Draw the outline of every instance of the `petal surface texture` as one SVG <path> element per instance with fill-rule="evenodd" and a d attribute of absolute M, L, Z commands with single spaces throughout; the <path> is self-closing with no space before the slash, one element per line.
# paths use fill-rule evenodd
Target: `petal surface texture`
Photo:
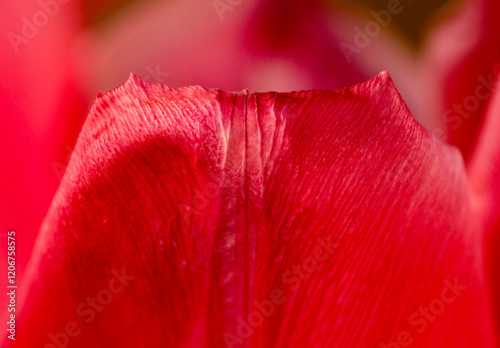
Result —
<path fill-rule="evenodd" d="M 131 77 L 123 86 L 98 97 L 84 125 L 67 170 L 39 236 L 32 259 L 19 320 L 20 344 L 34 348 L 68 340 L 70 347 L 377 347 L 394 342 L 410 342 L 415 347 L 493 347 L 494 343 L 483 253 L 484 226 L 471 203 L 472 197 L 459 150 L 435 141 L 414 119 L 385 71 L 367 82 L 336 91 L 306 91 L 287 93 L 232 93 L 198 87 L 173 89 Z"/>

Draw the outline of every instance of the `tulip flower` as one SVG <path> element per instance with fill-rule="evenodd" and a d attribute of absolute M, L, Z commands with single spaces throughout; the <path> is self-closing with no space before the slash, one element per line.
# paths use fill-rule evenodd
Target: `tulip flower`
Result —
<path fill-rule="evenodd" d="M 237 93 L 199 87 L 169 88 L 131 76 L 125 84 L 97 98 L 83 127 L 69 165 L 40 232 L 22 288 L 7 294 L 20 300 L 16 315 L 6 320 L 17 329 L 19 346 L 66 347 L 217 346 L 240 347 L 336 346 L 399 347 L 492 347 L 498 344 L 500 328 L 499 235 L 498 140 L 500 97 L 495 85 L 498 75 L 493 68 L 499 57 L 498 3 L 491 0 L 467 1 L 430 33 L 422 54 L 415 56 L 382 33 L 347 59 L 341 45 L 352 36 L 351 28 L 365 22 L 323 10 L 318 3 L 286 2 L 246 3 L 214 1 L 201 6 L 195 1 L 137 5 L 99 29 L 86 31 L 77 46 L 76 63 L 81 86 L 109 89 L 131 71 L 174 87 L 195 84 L 232 90 L 303 90 L 298 92 Z M 20 37 L 16 32 L 19 22 L 7 21 L 9 47 L 21 51 L 19 61 L 0 52 L 10 71 L 23 71 L 23 77 L 8 75 L 3 79 L 13 86 L 0 90 L 0 97 L 12 117 L 3 138 L 20 145 L 18 155 L 3 154 L 6 163 L 14 163 L 19 172 L 3 171 L 2 193 L 20 192 L 11 205 L 2 200 L 3 221 L 20 221 L 22 197 L 32 195 L 25 221 L 15 229 L 33 231 L 23 235 L 24 261 L 40 220 L 57 185 L 42 172 L 39 185 L 35 168 L 63 162 L 62 136 L 69 128 L 67 145 L 72 143 L 82 115 L 77 82 L 65 55 L 79 31 L 76 17 L 70 25 L 54 15 L 46 29 L 58 38 L 50 51 L 21 32 L 31 24 L 23 20 Z M 390 66 L 402 98 L 386 71 L 366 82 L 340 89 L 365 79 L 385 65 Z M 41 31 L 38 6 L 15 10 L 15 14 L 34 13 L 28 19 Z M 16 142 L 10 131 L 27 122 L 34 132 Z M 41 73 L 31 66 L 43 62 L 51 67 Z M 58 1 L 58 10 L 72 12 L 70 6 Z M 54 128 L 54 141 L 45 136 Z M 9 332 L 2 343 L 9 347 Z M 36 113 L 39 123 L 30 123 Z"/>
<path fill-rule="evenodd" d="M 0 229 L 5 232 L 12 229 L 19 232 L 17 275 L 22 276 L 42 221 L 63 175 L 84 117 L 97 91 L 110 89 L 123 82 L 131 70 L 150 80 L 176 86 L 198 84 L 232 90 L 247 88 L 264 91 L 270 89 L 285 90 L 319 88 L 335 89 L 365 80 L 383 67 L 379 64 L 375 69 L 363 69 L 364 59 L 348 64 L 338 46 L 343 30 L 352 29 L 340 13 L 327 11 L 318 3 L 310 4 L 298 2 L 283 4 L 263 2 L 243 2 L 225 14 L 222 22 L 212 2 L 186 1 L 175 2 L 149 1 L 131 5 L 131 9 L 108 19 L 109 23 L 92 25 L 95 18 L 121 1 L 113 0 L 97 3 L 81 3 L 62 0 L 22 0 L 2 2 L 0 9 L 6 18 L 0 22 L 2 36 L 6 38 L 0 54 L 3 69 L 1 97 L 6 122 L 1 130 L 7 151 L 2 152 L 2 161 L 8 164 L 8 170 L 2 170 L 0 184 Z M 386 40 L 389 51 L 404 62 L 408 54 L 395 43 Z M 82 94 L 83 90 L 92 96 L 87 107 Z M 280 18 L 287 27 L 275 25 Z M 85 8 L 84 14 L 79 14 L 79 6 Z M 291 8 L 285 14 L 280 8 Z M 396 79 L 402 84 L 406 80 Z M 324 45 L 327 36 L 329 44 Z M 345 23 L 337 24 L 342 19 Z"/>

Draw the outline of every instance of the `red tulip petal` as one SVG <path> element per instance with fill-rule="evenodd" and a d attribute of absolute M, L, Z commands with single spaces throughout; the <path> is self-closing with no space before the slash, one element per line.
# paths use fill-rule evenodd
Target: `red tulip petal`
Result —
<path fill-rule="evenodd" d="M 378 347 L 397 340 L 420 347 L 493 347 L 493 342 L 483 260 L 482 224 L 473 210 L 460 152 L 434 141 L 412 117 L 385 71 L 371 81 L 337 91 L 308 91 L 289 93 L 231 93 L 194 87 L 174 90 L 131 77 L 126 84 L 98 98 L 85 124 L 68 169 L 42 229 L 30 270 L 31 281 L 19 323 L 19 344 L 40 347 L 54 339 L 78 347 L 236 346 L 267 347 Z"/>
<path fill-rule="evenodd" d="M 500 335 L 500 279 L 498 276 L 500 269 L 500 183 L 498 179 L 500 176 L 500 143 L 498 135 L 500 128 L 500 90 L 498 87 L 499 75 L 497 72 L 494 85 L 493 94 L 486 112 L 485 120 L 480 132 L 479 139 L 474 149 L 468 168 L 468 173 L 470 178 L 471 184 L 476 196 L 476 206 L 478 211 L 481 212 L 486 231 L 488 231 L 487 242 L 488 254 L 487 254 L 493 298 L 497 314 L 497 335 Z"/>
<path fill-rule="evenodd" d="M 500 27 L 498 23 L 498 13 L 500 13 L 500 2 L 493 0 L 469 0 L 461 4 L 451 16 L 432 32 L 427 49 L 427 54 L 424 59 L 423 74 L 426 78 L 421 95 L 428 113 L 432 114 L 442 126 L 432 130 L 436 137 L 446 140 L 459 147 L 467 160 L 483 120 L 484 111 L 491 93 L 491 82 L 493 78 L 494 63 L 500 56 Z"/>
<path fill-rule="evenodd" d="M 498 96 L 492 96 L 493 92 L 498 94 L 498 89 L 493 86 L 495 64 L 500 58 L 500 27 L 498 23 L 498 13 L 500 13 L 500 2 L 493 0 L 470 0 L 463 3 L 452 16 L 443 23 L 432 34 L 424 67 L 428 83 L 423 90 L 422 96 L 428 94 L 427 101 L 428 113 L 434 115 L 443 124 L 432 131 L 440 138 L 440 129 L 446 129 L 448 140 L 459 147 L 465 157 L 475 204 L 474 208 L 479 211 L 488 247 L 488 265 L 493 298 L 497 312 L 497 335 L 500 334 L 500 284 L 498 280 L 498 271 L 500 267 L 500 260 L 497 256 L 500 250 L 500 188 L 497 181 L 500 164 L 498 134 L 500 127 L 498 120 Z"/>

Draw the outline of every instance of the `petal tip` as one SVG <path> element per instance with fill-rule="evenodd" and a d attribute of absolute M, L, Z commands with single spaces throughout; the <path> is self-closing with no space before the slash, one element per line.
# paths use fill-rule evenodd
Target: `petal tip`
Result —
<path fill-rule="evenodd" d="M 391 97 L 398 101 L 406 106 L 406 104 L 388 71 L 382 70 L 377 76 L 373 78 L 370 82 L 372 82 L 374 87 L 381 92 L 385 91 L 385 92 L 390 94 Z"/>
<path fill-rule="evenodd" d="M 145 80 L 131 72 L 128 78 L 124 84 L 122 85 L 127 86 L 131 85 L 134 86 L 142 86 L 151 84 L 149 81 Z"/>
<path fill-rule="evenodd" d="M 376 82 L 383 86 L 388 86 L 396 88 L 395 87 L 393 81 L 388 71 L 386 70 L 382 70 L 374 79 Z"/>

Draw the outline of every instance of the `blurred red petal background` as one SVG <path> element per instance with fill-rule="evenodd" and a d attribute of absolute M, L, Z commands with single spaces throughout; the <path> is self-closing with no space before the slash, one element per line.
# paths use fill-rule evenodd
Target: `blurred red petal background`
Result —
<path fill-rule="evenodd" d="M 0 127 L 2 169 L 0 173 L 0 226 L 2 237 L 2 242 L 6 241 L 6 232 L 14 228 L 18 233 L 18 251 L 17 256 L 19 281 L 31 252 L 32 246 L 55 191 L 59 184 L 59 179 L 54 170 L 55 163 L 60 165 L 59 170 L 63 169 L 69 155 L 66 147 L 74 143 L 87 108 L 83 94 L 77 85 L 67 53 L 71 48 L 80 29 L 80 21 L 77 14 L 76 3 L 70 2 L 53 8 L 54 14 L 53 18 L 44 12 L 37 1 L 5 1 L 0 5 L 2 18 L 0 22 L 1 34 L 0 64 L 2 71 L 0 75 L 0 98 L 2 127 Z M 2 247 L 2 266 L 6 261 L 6 248 Z M 34 18 L 36 23 L 47 23 L 40 27 L 34 25 Z"/>

